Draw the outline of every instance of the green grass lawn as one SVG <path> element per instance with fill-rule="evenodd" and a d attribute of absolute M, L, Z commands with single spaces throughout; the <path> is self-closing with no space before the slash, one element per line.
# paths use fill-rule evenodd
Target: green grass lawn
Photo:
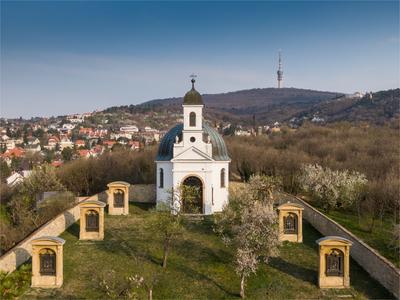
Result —
<path fill-rule="evenodd" d="M 137 274 L 141 275 L 156 274 L 157 278 L 153 293 L 154 299 L 231 299 L 239 297 L 239 280 L 234 271 L 232 264 L 232 253 L 212 231 L 212 220 L 210 216 L 202 220 L 186 221 L 184 233 L 171 252 L 166 270 L 161 268 L 162 250 L 160 239 L 148 230 L 150 214 L 144 207 L 130 205 L 130 216 L 105 216 L 105 240 L 97 242 L 78 241 L 79 225 L 75 224 L 60 236 L 66 240 L 64 247 L 64 284 L 62 288 L 53 290 L 29 289 L 24 293 L 23 298 L 82 298 L 101 299 L 108 298 L 99 283 L 107 274 L 114 274 L 114 282 L 124 282 L 125 277 Z M 339 290 L 320 290 L 317 286 L 318 253 L 315 242 L 321 235 L 308 224 L 304 222 L 304 244 L 286 243 L 282 244 L 280 257 L 272 260 L 268 266 L 262 265 L 257 273 L 249 278 L 246 290 L 248 299 L 306 299 L 315 298 L 333 299 L 338 297 L 360 299 L 373 298 L 386 299 L 392 296 L 355 263 L 351 261 L 351 288 Z M 140 299 L 145 299 L 147 294 L 142 290 L 136 290 Z"/>
<path fill-rule="evenodd" d="M 377 220 L 372 233 L 368 230 L 372 220 L 368 217 L 363 217 L 359 223 L 358 217 L 354 211 L 346 210 L 333 210 L 328 213 L 317 206 L 309 196 L 305 196 L 303 199 L 317 209 L 330 218 L 337 222 L 380 253 L 383 256 L 395 264 L 396 267 L 400 268 L 400 254 L 398 250 L 396 250 L 393 244 L 393 225 L 394 223 L 393 218 L 384 217 L 383 221 Z M 277 197 L 289 200 L 294 196 L 287 194 L 278 194 Z"/>
<path fill-rule="evenodd" d="M 382 255 L 394 263 L 398 267 L 400 267 L 399 254 L 391 244 L 393 239 L 393 223 L 387 220 L 387 219 L 383 222 L 378 220 L 372 232 L 370 232 L 366 229 L 369 227 L 370 221 L 369 219 L 362 219 L 359 225 L 358 217 L 351 212 L 339 211 L 331 211 L 326 215 L 345 227 L 369 245 L 378 251 Z"/>

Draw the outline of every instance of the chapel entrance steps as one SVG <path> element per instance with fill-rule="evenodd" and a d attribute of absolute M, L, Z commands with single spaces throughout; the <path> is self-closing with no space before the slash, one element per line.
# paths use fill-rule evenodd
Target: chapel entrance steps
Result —
<path fill-rule="evenodd" d="M 188 214 L 183 214 L 183 216 L 186 220 L 190 221 L 195 222 L 203 221 L 205 217 L 205 215 L 199 214 L 194 214 L 186 213 Z"/>

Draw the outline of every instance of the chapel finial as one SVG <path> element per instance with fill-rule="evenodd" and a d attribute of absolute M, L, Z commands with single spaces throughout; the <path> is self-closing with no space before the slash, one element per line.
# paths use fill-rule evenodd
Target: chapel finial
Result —
<path fill-rule="evenodd" d="M 195 78 L 198 76 L 194 74 L 192 74 L 188 77 L 192 78 L 191 80 L 192 86 L 193 91 L 195 88 L 194 89 Z"/>

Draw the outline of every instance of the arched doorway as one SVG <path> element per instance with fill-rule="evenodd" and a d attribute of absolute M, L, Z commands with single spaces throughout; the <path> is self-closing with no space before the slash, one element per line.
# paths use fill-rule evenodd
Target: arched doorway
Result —
<path fill-rule="evenodd" d="M 203 214 L 203 183 L 197 176 L 191 176 L 186 178 L 183 182 L 182 199 L 182 205 L 184 213 L 196 213 Z"/>

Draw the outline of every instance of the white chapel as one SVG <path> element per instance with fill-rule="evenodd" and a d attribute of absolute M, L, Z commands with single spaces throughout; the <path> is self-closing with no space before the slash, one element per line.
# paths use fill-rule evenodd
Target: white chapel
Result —
<path fill-rule="evenodd" d="M 203 110 L 204 106 L 201 94 L 196 91 L 194 86 L 195 80 L 192 78 L 192 89 L 185 94 L 183 101 L 183 124 L 178 124 L 167 132 L 160 143 L 156 160 L 156 172 L 157 176 L 156 185 L 156 193 L 157 203 L 165 201 L 171 196 L 170 191 L 174 188 L 185 185 L 198 187 L 200 192 L 195 202 L 197 207 L 197 211 L 203 214 L 211 214 L 222 211 L 223 206 L 228 202 L 229 166 L 230 160 L 224 140 L 215 129 L 205 123 L 203 119 Z M 183 209 L 185 209 L 185 199 L 182 199 Z"/>

